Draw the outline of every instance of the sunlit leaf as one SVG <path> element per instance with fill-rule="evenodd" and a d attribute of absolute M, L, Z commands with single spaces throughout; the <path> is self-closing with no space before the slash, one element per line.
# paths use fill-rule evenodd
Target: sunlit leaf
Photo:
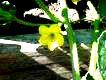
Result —
<path fill-rule="evenodd" d="M 106 31 L 102 32 L 102 33 L 99 38 L 98 40 L 99 44 L 98 51 L 98 58 L 99 70 L 103 79 L 104 80 L 106 80 Z"/>

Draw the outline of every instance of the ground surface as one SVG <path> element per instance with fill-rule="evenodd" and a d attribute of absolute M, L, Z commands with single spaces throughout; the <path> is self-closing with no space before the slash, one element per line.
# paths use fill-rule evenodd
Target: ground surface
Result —
<path fill-rule="evenodd" d="M 56 49 L 55 51 L 51 52 L 45 47 L 40 46 L 40 47 L 36 49 L 36 52 L 30 52 L 24 53 L 20 52 L 20 50 L 21 46 L 17 45 L 1 44 L 0 45 L 0 80 L 53 80 L 70 80 L 72 77 L 72 72 L 70 63 L 69 59 L 71 58 L 67 55 L 69 55 L 69 48 L 66 43 L 66 45 L 60 49 Z M 78 47 L 78 48 L 80 67 L 81 76 L 82 76 L 87 72 L 88 68 L 90 52 L 90 50 L 82 48 L 79 44 Z M 13 40 L 18 41 L 22 41 L 32 43 L 37 43 L 37 39 L 36 34 L 28 34 L 26 35 L 10 36 L 0 37 L 0 39 Z"/>

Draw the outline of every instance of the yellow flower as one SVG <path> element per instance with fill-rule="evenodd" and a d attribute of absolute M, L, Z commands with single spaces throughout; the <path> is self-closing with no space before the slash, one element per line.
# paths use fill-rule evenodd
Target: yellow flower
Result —
<path fill-rule="evenodd" d="M 49 27 L 42 25 L 39 27 L 39 32 L 41 36 L 40 37 L 40 41 L 39 39 L 40 44 L 44 45 L 48 45 L 48 47 L 52 52 L 56 47 L 61 46 L 64 44 L 64 39 L 62 35 L 59 33 L 61 33 L 61 29 L 60 26 L 56 25 L 58 24 L 54 24 Z"/>
<path fill-rule="evenodd" d="M 76 6 L 77 4 L 80 0 L 72 0 L 72 1 Z"/>

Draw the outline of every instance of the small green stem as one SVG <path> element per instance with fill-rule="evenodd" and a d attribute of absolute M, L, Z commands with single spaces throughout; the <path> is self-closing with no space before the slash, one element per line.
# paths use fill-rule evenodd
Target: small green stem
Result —
<path fill-rule="evenodd" d="M 34 27 L 42 25 L 42 24 L 36 24 L 31 22 L 24 21 L 16 17 L 14 17 L 13 21 L 18 22 L 16 23 L 22 24 L 27 26 L 31 26 Z M 50 24 L 43 24 L 44 25 L 52 25 Z"/>
<path fill-rule="evenodd" d="M 72 29 L 71 25 L 69 24 L 66 25 L 68 26 L 66 30 L 68 34 L 68 38 L 70 50 L 70 55 L 69 55 L 71 59 L 72 63 L 72 70 L 73 80 L 80 80 L 80 76 L 79 67 L 78 55 L 77 51 L 77 47 L 76 43 L 75 34 L 73 30 Z"/>

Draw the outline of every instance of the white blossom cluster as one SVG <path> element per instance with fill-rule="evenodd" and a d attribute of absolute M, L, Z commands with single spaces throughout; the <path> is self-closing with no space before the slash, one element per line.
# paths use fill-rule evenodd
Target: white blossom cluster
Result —
<path fill-rule="evenodd" d="M 62 12 L 62 8 L 61 8 L 59 3 L 56 3 L 49 5 L 49 8 L 50 12 L 60 19 L 62 20 L 63 19 L 64 20 L 62 16 L 61 17 Z M 74 21 L 80 20 L 79 19 L 79 15 L 76 9 L 69 9 L 68 7 L 68 16 L 69 20 L 73 22 Z"/>
<path fill-rule="evenodd" d="M 61 6 L 62 4 L 61 5 L 59 1 L 61 1 L 59 0 L 58 1 L 57 3 L 52 3 L 48 5 L 48 8 L 51 13 L 56 17 L 59 18 L 60 21 L 64 21 L 64 18 L 62 16 L 62 9 L 65 8 Z M 93 5 L 89 0 L 87 3 L 87 4 L 89 8 L 90 9 L 86 9 L 86 17 L 84 18 L 86 22 L 87 21 L 94 21 L 95 19 L 99 19 L 98 18 L 99 15 L 98 15 L 96 10 Z M 48 15 L 46 14 L 44 10 L 37 8 L 33 8 L 35 9 L 30 9 L 29 11 L 25 11 L 24 16 L 25 18 L 25 15 L 29 14 L 34 16 L 38 16 L 44 18 L 50 19 Z M 71 23 L 72 22 L 80 20 L 79 19 L 79 15 L 77 10 L 75 9 L 69 9 L 67 6 L 68 10 L 68 17 Z"/>
<path fill-rule="evenodd" d="M 62 21 L 64 21 L 64 19 L 61 15 L 62 13 L 62 9 L 59 4 L 60 3 L 52 3 L 48 5 L 49 10 L 53 15 L 57 17 Z M 37 8 L 33 8 L 35 9 L 30 9 L 29 11 L 25 11 L 24 14 L 24 18 L 28 13 L 29 15 L 38 16 L 44 18 L 50 19 L 48 15 L 44 12 L 46 11 L 42 11 L 44 10 Z M 80 20 L 79 19 L 79 15 L 77 11 L 75 10 L 77 9 L 69 9 L 68 7 L 68 16 L 69 20 L 73 22 L 74 21 Z"/>
<path fill-rule="evenodd" d="M 90 9 L 86 9 L 86 18 L 84 18 L 88 21 L 94 21 L 99 18 L 99 15 L 96 10 L 92 3 L 89 1 L 88 0 L 87 4 L 89 8 Z"/>

